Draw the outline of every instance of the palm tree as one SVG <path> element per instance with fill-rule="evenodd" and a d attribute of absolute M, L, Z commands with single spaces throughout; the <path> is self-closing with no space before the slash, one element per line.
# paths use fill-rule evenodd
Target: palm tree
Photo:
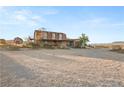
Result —
<path fill-rule="evenodd" d="M 80 37 L 80 47 L 82 48 L 86 48 L 87 44 L 88 41 L 89 43 L 89 39 L 88 36 L 86 36 L 83 32 L 82 35 Z"/>

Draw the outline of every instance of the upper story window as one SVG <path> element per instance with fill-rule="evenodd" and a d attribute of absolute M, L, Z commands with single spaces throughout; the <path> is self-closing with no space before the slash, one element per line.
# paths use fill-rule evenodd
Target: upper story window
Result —
<path fill-rule="evenodd" d="M 45 31 L 43 38 L 43 39 L 47 39 L 47 33 Z"/>
<path fill-rule="evenodd" d="M 59 40 L 62 40 L 62 34 L 59 34 Z"/>
<path fill-rule="evenodd" d="M 55 33 L 52 33 L 52 39 L 55 39 Z"/>

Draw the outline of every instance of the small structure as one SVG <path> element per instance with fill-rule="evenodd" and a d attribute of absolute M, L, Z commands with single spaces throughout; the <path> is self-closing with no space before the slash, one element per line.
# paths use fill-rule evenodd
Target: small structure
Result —
<path fill-rule="evenodd" d="M 79 48 L 80 46 L 80 40 L 78 39 L 68 39 L 67 42 L 68 40 L 68 45 L 67 43 L 68 47 L 76 48 Z"/>
<path fill-rule="evenodd" d="M 14 39 L 14 43 L 17 44 L 22 44 L 23 43 L 23 39 L 22 39 L 18 37 L 17 37 L 15 38 Z"/>
<path fill-rule="evenodd" d="M 34 43 L 39 45 L 42 44 L 46 47 L 53 47 L 62 48 L 66 48 L 67 47 L 67 43 L 66 34 L 65 33 L 53 32 L 48 31 L 44 31 L 44 29 L 38 29 L 40 30 L 35 30 L 34 35 Z"/>
<path fill-rule="evenodd" d="M 0 39 L 0 45 L 5 45 L 6 44 L 6 40 L 4 39 Z"/>

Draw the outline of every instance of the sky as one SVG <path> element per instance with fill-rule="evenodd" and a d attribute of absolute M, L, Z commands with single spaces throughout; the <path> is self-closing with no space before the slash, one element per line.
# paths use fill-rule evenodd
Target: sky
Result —
<path fill-rule="evenodd" d="M 79 38 L 79 36 L 83 33 L 84 33 L 89 37 L 90 43 L 108 43 L 116 41 L 124 41 L 124 7 L 122 6 L 74 6 L 27 6 L 0 6 L 0 38 L 9 39 L 13 39 L 16 37 L 20 37 L 24 39 L 29 36 L 33 37 L 34 31 L 35 30 L 44 27 L 48 31 L 61 32 L 66 33 L 67 37 L 70 38 Z"/>

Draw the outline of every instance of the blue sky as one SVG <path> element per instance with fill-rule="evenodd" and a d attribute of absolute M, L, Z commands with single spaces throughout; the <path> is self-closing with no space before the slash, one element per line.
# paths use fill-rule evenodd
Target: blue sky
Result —
<path fill-rule="evenodd" d="M 11 7 L 13 6 L 7 7 L 2 7 L 1 5 L 0 10 L 0 38 L 9 39 L 13 39 L 13 38 L 18 36 L 22 38 L 29 37 L 27 36 L 31 36 L 33 37 L 34 30 L 39 28 L 44 27 L 49 31 L 63 32 L 66 33 L 68 38 L 80 38 L 78 37 L 82 34 L 80 33 L 84 33 L 89 36 L 90 42 L 91 43 L 107 43 L 115 41 L 124 41 L 124 7 L 118 6 L 113 7 L 103 6 L 96 6 L 98 7 L 92 6 L 63 6 L 53 7 L 33 6 L 23 7 L 25 6 L 17 6 Z"/>

